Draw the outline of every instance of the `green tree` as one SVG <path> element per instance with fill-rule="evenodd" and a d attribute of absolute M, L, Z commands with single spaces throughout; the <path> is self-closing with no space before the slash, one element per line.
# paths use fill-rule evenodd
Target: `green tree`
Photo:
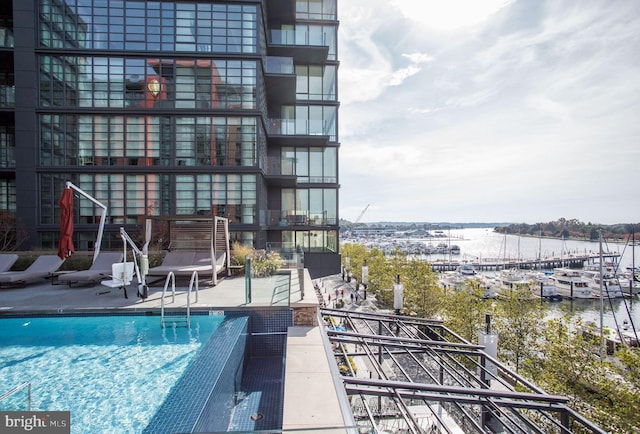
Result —
<path fill-rule="evenodd" d="M 637 411 L 640 406 L 640 392 L 637 379 L 640 367 L 637 351 L 625 350 L 612 359 L 600 358 L 600 338 L 594 324 L 586 324 L 568 315 L 548 321 L 543 327 L 537 353 L 524 364 L 523 373 L 550 393 L 565 395 L 571 399 L 570 406 L 607 431 L 620 433 L 637 432 L 640 428 L 640 416 Z"/>
<path fill-rule="evenodd" d="M 510 363 L 518 373 L 523 362 L 532 357 L 536 351 L 536 347 L 544 317 L 544 311 L 540 301 L 534 294 L 532 288 L 528 285 L 516 285 L 496 303 L 496 311 L 493 329 L 499 334 L 499 358 L 503 361 Z"/>
<path fill-rule="evenodd" d="M 477 281 L 473 280 L 468 280 L 465 284 L 464 289 L 459 291 L 450 291 L 446 293 L 442 316 L 443 316 L 444 325 L 465 339 L 470 342 L 477 342 L 478 331 L 484 328 L 487 314 L 493 314 L 494 307 L 492 300 L 488 300 L 484 298 L 485 291 Z"/>
<path fill-rule="evenodd" d="M 403 297 L 403 314 L 424 318 L 435 318 L 439 313 L 443 304 L 444 289 L 439 283 L 437 274 L 432 271 L 430 264 L 424 261 L 408 259 L 405 257 L 404 262 L 400 267 L 401 282 L 404 288 Z"/>

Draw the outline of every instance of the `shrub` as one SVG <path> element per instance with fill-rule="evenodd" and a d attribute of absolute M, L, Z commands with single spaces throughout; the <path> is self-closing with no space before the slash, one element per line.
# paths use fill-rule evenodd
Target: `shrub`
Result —
<path fill-rule="evenodd" d="M 252 247 L 242 244 L 238 242 L 233 242 L 231 250 L 231 265 L 240 266 L 245 265 L 245 260 L 246 256 L 251 257 L 253 253 L 254 249 Z"/>
<path fill-rule="evenodd" d="M 253 252 L 251 259 L 251 273 L 252 277 L 264 277 L 273 275 L 282 266 L 282 260 L 280 256 L 277 252 L 267 252 L 264 250 L 258 250 Z"/>
<path fill-rule="evenodd" d="M 238 242 L 234 242 L 232 247 L 231 260 L 232 265 L 240 266 L 245 265 L 245 258 L 248 256 L 251 260 L 251 277 L 264 277 L 272 275 L 282 266 L 282 259 L 278 252 L 267 252 L 264 250 L 255 250 L 251 247 Z"/>

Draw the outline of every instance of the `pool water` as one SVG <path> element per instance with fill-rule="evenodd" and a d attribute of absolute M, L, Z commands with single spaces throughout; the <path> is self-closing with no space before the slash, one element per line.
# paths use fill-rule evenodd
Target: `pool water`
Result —
<path fill-rule="evenodd" d="M 0 395 L 25 382 L 31 382 L 31 410 L 52 410 L 71 411 L 71 433 L 101 432 L 136 433 L 145 428 L 171 389 L 198 352 L 223 320 L 224 316 L 191 315 L 191 328 L 161 328 L 159 316 L 105 316 L 0 318 Z M 23 399 L 23 408 L 3 408 L 13 410 L 27 410 Z M 0 401 L 0 410 L 6 403 Z"/>

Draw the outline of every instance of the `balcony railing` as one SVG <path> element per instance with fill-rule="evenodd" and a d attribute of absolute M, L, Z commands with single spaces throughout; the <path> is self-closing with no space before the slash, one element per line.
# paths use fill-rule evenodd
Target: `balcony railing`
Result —
<path fill-rule="evenodd" d="M 14 46 L 14 38 L 13 29 L 5 27 L 0 27 L 0 47 L 9 48 L 13 48 Z"/>
<path fill-rule="evenodd" d="M 15 86 L 11 85 L 12 86 L 4 86 L 0 85 L 0 107 L 9 108 L 15 107 Z"/>
<path fill-rule="evenodd" d="M 287 57 L 268 56 L 266 59 L 266 74 L 294 74 L 294 67 L 293 58 Z"/>
<path fill-rule="evenodd" d="M 327 34 L 324 32 L 310 32 L 306 31 L 271 29 L 271 43 L 277 45 L 288 45 L 311 46 L 327 46 Z"/>
<path fill-rule="evenodd" d="M 336 225 L 336 216 L 328 216 L 326 212 L 311 212 L 307 210 L 267 210 L 267 223 L 271 226 L 289 227 L 290 226 L 318 226 Z"/>
<path fill-rule="evenodd" d="M 330 136 L 331 129 L 329 121 L 321 120 L 303 120 L 289 119 L 269 119 L 269 134 L 280 135 L 325 135 Z"/>
<path fill-rule="evenodd" d="M 276 176 L 291 176 L 295 175 L 295 158 L 267 157 L 266 156 L 265 162 L 264 169 L 267 175 Z"/>

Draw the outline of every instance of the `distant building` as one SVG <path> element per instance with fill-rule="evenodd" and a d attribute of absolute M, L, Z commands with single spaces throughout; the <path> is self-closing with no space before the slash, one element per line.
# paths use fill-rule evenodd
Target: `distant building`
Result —
<path fill-rule="evenodd" d="M 109 207 L 103 249 L 115 249 L 122 245 L 117 233 L 121 226 L 131 232 L 140 229 L 145 216 L 224 216 L 230 219 L 231 238 L 257 247 L 278 250 L 286 254 L 301 248 L 313 277 L 340 271 L 338 247 L 338 170 L 337 19 L 336 0 L 149 1 L 133 0 L 15 0 L 0 3 L 0 209 L 13 211 L 29 232 L 28 248 L 55 248 L 57 244 L 59 213 L 57 204 L 67 179 Z M 74 241 L 78 250 L 91 250 L 95 241 L 97 212 L 91 203 L 77 202 Z"/>

